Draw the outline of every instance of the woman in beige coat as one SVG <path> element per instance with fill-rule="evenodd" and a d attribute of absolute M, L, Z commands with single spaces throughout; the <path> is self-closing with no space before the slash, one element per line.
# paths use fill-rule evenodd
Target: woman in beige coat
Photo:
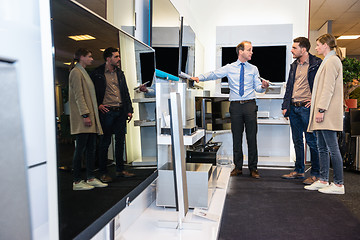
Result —
<path fill-rule="evenodd" d="M 92 54 L 89 50 L 80 48 L 76 51 L 73 63 L 78 62 L 71 71 L 69 77 L 69 95 L 70 117 L 71 134 L 76 135 L 76 145 L 73 160 L 73 190 L 89 190 L 95 187 L 105 187 L 109 185 L 103 183 L 94 177 L 93 172 L 95 158 L 96 142 L 97 134 L 103 134 L 98 115 L 97 104 L 94 86 L 92 81 L 85 69 L 86 66 L 91 65 L 92 61 L 93 61 Z M 87 181 L 81 180 L 81 160 L 84 152 L 85 152 L 87 173 Z"/>
<path fill-rule="evenodd" d="M 324 55 L 325 57 L 320 66 L 315 77 L 312 95 L 308 132 L 316 131 L 320 163 L 320 179 L 309 186 L 304 187 L 308 190 L 317 190 L 320 192 L 330 194 L 344 194 L 345 190 L 343 182 L 343 163 L 338 144 L 337 137 L 337 131 L 343 131 L 343 70 L 341 60 L 341 53 L 337 47 L 335 38 L 329 34 L 324 34 L 317 39 L 316 51 L 320 54 Z M 329 184 L 329 170 L 330 160 L 329 153 L 330 153 L 333 170 L 333 183 Z"/>

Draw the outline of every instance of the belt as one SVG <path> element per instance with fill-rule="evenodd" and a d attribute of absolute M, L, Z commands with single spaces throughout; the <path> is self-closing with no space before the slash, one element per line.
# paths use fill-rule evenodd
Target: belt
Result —
<path fill-rule="evenodd" d="M 291 102 L 291 105 L 298 107 L 303 107 L 310 102 Z"/>
<path fill-rule="evenodd" d="M 255 102 L 255 99 L 252 99 L 248 100 L 243 100 L 231 101 L 231 102 L 243 104 L 253 102 Z"/>
<path fill-rule="evenodd" d="M 121 106 L 110 106 L 106 107 L 108 110 L 113 111 L 119 111 L 123 109 L 123 107 Z"/>

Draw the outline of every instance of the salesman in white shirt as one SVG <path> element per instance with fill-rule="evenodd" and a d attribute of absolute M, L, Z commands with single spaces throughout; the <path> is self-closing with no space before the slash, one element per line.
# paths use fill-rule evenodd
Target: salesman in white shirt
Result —
<path fill-rule="evenodd" d="M 229 97 L 230 103 L 229 111 L 231 116 L 231 127 L 233 139 L 233 156 L 235 167 L 231 173 L 231 176 L 235 176 L 242 175 L 243 158 L 242 143 L 242 139 L 244 128 L 245 127 L 247 143 L 248 145 L 248 165 L 251 177 L 258 179 L 260 178 L 257 168 L 258 157 L 257 144 L 257 107 L 255 99 L 256 97 L 255 92 L 264 92 L 269 85 L 269 82 L 259 80 L 259 72 L 257 67 L 247 62 L 250 60 L 253 54 L 253 48 L 251 42 L 247 41 L 242 41 L 236 48 L 238 59 L 237 61 L 226 65 L 216 70 L 192 78 L 195 82 L 210 80 L 215 80 L 220 78 L 227 77 L 229 81 L 230 93 Z"/>

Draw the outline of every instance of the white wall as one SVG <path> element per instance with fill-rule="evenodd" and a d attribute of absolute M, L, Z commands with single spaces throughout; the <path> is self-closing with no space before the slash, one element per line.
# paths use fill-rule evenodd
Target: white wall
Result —
<path fill-rule="evenodd" d="M 179 27 L 180 25 L 180 17 L 179 13 L 171 3 L 170 0 L 153 0 L 153 27 Z"/>
<path fill-rule="evenodd" d="M 107 0 L 107 20 L 112 23 L 116 26 L 121 29 L 121 26 L 134 26 L 135 24 L 135 20 L 134 13 L 135 11 L 134 0 Z"/>
<path fill-rule="evenodd" d="M 25 156 L 30 204 L 30 211 L 33 239 L 58 239 L 57 178 L 56 149 L 55 141 L 56 139 L 54 89 L 52 44 L 51 37 L 50 14 L 49 0 L 13 0 L 11 1 L 0 1 L 0 27 L 1 31 L 0 46 L 0 57 L 16 60 L 15 65 L 19 89 L 21 117 L 22 121 Z M 11 161 L 11 159 L 0 159 L 2 161 Z M 14 191 L 19 190 L 14 185 Z M 3 113 L 6 114 L 6 108 Z"/>

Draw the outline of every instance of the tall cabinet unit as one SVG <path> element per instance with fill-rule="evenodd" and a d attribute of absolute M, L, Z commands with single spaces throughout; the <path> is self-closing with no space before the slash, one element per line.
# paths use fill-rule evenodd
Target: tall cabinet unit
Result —
<path fill-rule="evenodd" d="M 283 117 L 281 107 L 285 91 L 285 83 L 275 83 L 264 93 L 256 93 L 256 101 L 258 108 L 258 116 L 257 120 L 258 124 L 257 140 L 258 150 L 258 166 L 280 166 L 289 167 L 294 166 L 295 157 L 293 145 L 291 138 L 290 122 Z M 219 154 L 222 158 L 232 159 L 232 145 L 231 123 L 230 119 L 229 108 L 230 103 L 228 99 L 229 95 L 224 94 L 203 98 L 198 98 L 198 100 L 208 99 L 211 103 L 211 112 L 204 115 L 207 127 L 211 126 L 213 133 L 214 141 L 222 141 L 222 148 Z M 243 144 L 244 164 L 248 164 L 248 151 L 245 130 L 243 136 Z"/>

